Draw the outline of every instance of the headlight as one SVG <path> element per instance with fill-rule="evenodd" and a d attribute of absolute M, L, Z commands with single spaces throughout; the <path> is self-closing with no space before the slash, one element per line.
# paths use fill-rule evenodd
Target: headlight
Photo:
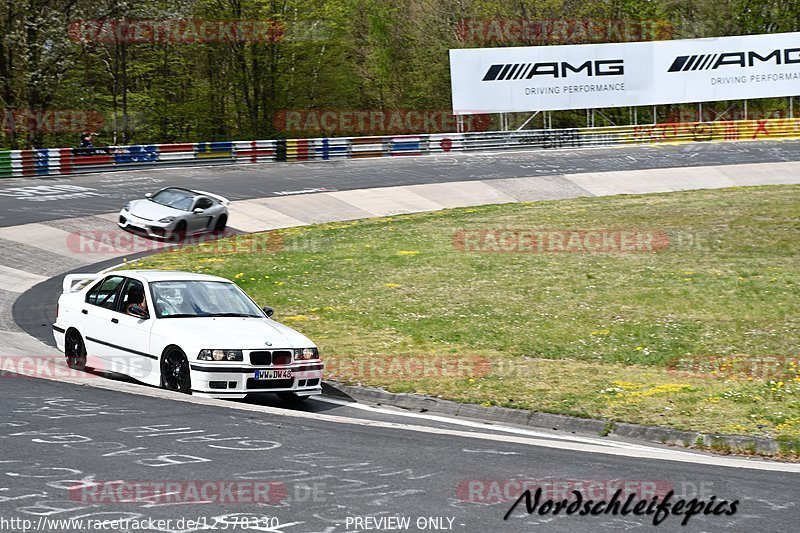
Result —
<path fill-rule="evenodd" d="M 199 352 L 198 360 L 212 361 L 243 361 L 243 354 L 241 350 L 208 349 L 204 349 Z"/>
<path fill-rule="evenodd" d="M 294 349 L 294 360 L 302 360 L 319 359 L 319 354 L 317 348 L 306 348 L 302 349 Z"/>
<path fill-rule="evenodd" d="M 176 217 L 170 216 L 166 217 L 165 217 L 159 220 L 159 222 L 164 223 L 170 223 L 174 221 Z"/>
<path fill-rule="evenodd" d="M 130 202 L 128 203 L 126 203 L 123 209 L 125 211 L 130 211 Z"/>

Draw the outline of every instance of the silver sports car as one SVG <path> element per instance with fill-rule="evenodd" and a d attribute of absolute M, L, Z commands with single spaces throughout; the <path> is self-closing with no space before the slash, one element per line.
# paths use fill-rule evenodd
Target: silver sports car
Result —
<path fill-rule="evenodd" d="M 147 193 L 144 199 L 129 201 L 119 213 L 118 225 L 125 230 L 137 230 L 145 232 L 148 236 L 161 239 L 180 239 L 187 235 L 211 231 L 220 232 L 225 230 L 228 217 L 228 199 L 203 191 L 198 191 L 169 186 L 153 194 Z"/>

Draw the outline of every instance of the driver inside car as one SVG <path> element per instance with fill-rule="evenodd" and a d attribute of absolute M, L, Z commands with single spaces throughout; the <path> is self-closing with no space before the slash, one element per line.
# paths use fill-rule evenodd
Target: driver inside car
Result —
<path fill-rule="evenodd" d="M 147 304 L 143 289 L 139 287 L 132 287 L 126 300 L 126 305 L 125 310 L 128 315 L 140 317 L 148 314 Z"/>

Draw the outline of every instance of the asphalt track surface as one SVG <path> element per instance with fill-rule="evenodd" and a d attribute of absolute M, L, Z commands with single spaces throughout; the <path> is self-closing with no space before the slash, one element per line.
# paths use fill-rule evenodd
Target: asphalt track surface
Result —
<path fill-rule="evenodd" d="M 585 486 L 585 499 L 610 499 L 617 488 L 626 487 L 634 493 L 634 502 L 675 491 L 672 500 L 739 501 L 734 516 L 697 515 L 682 528 L 682 516 L 667 516 L 657 531 L 795 531 L 800 515 L 796 504 L 798 475 L 630 458 L 482 439 L 482 433 L 443 434 L 448 424 L 421 426 L 428 431 L 304 418 L 293 418 L 198 405 L 48 381 L 4 379 L 4 401 L 0 411 L 0 439 L 4 453 L 0 463 L 0 516 L 27 519 L 57 532 L 57 520 L 170 519 L 146 531 L 197 531 L 202 529 L 177 526 L 178 519 L 202 520 L 220 530 L 301 532 L 390 531 L 390 527 L 358 527 L 355 518 L 410 517 L 412 525 L 406 531 L 437 531 L 436 527 L 416 528 L 416 520 L 435 516 L 452 531 L 477 532 L 527 531 L 582 532 L 653 528 L 653 515 L 543 516 L 526 514 L 524 504 L 503 520 L 514 501 L 513 480 L 525 480 L 545 490 L 546 499 L 558 499 L 563 492 Z M 226 489 L 241 492 L 224 495 L 226 483 L 245 481 L 269 482 L 272 496 L 255 497 L 247 488 Z M 230 527 L 235 515 L 278 520 L 268 528 Z M 209 481 L 213 491 L 193 496 L 189 482 Z M 180 483 L 181 490 L 158 487 L 159 482 Z M 313 401 L 308 410 L 325 410 L 325 403 Z M 75 521 L 68 530 L 81 531 Z M 133 526 L 116 531 L 137 531 Z M 499 428 L 493 435 L 505 437 Z"/>
<path fill-rule="evenodd" d="M 88 523 L 54 524 L 55 519 L 170 519 L 171 524 L 132 522 L 112 530 L 182 532 L 203 530 L 307 532 L 373 531 L 558 532 L 649 529 L 656 531 L 795 531 L 800 520 L 798 470 L 787 466 L 764 471 L 761 461 L 739 461 L 626 442 L 526 430 L 382 410 L 330 399 L 312 400 L 291 409 L 273 399 L 232 402 L 179 401 L 163 392 L 105 376 L 96 376 L 100 388 L 6 375 L 2 382 L 0 420 L 0 531 L 88 531 Z M 182 185 L 211 190 L 238 200 L 318 188 L 341 190 L 380 186 L 587 172 L 800 160 L 800 142 L 774 142 L 460 155 L 345 162 L 143 171 L 58 178 L 5 180 L 0 187 L 0 225 L 7 226 L 116 211 L 122 202 L 164 185 Z M 519 479 L 545 489 L 542 500 L 569 496 L 568 491 L 584 489 L 584 498 L 609 499 L 617 488 L 626 487 L 642 500 L 674 490 L 673 500 L 740 501 L 733 516 L 697 515 L 681 526 L 682 517 L 670 516 L 654 527 L 653 516 L 527 514 L 521 504 L 507 520 L 502 519 L 518 494 Z M 210 480 L 217 489 L 237 480 L 271 481 L 274 497 L 267 503 L 242 493 L 224 501 L 182 495 L 122 502 L 131 493 L 112 489 L 134 480 L 142 490 L 168 480 L 186 486 L 194 480 Z M 87 188 L 81 196 L 55 201 L 30 200 L 48 192 L 23 188 L 65 184 Z M 391 517 L 410 518 L 409 527 L 390 528 L 395 522 L 376 522 Z M 181 518 L 200 521 L 207 529 L 179 524 Z M 438 519 L 419 528 L 417 519 Z"/>
<path fill-rule="evenodd" d="M 0 186 L 0 227 L 118 211 L 128 201 L 165 186 L 184 186 L 222 194 L 232 200 L 271 197 L 313 189 L 348 190 L 376 187 L 594 172 L 789 161 L 800 161 L 800 141 L 705 143 L 665 146 L 642 146 L 513 152 L 465 153 L 437 156 L 403 157 L 300 163 L 237 165 L 167 169 L 143 169 L 137 171 L 44 178 L 14 178 L 3 180 Z M 75 187 L 80 189 L 57 189 L 64 186 Z"/>

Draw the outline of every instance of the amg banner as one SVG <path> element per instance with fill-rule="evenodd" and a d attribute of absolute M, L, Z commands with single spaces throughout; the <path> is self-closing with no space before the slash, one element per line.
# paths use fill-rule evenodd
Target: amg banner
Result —
<path fill-rule="evenodd" d="M 453 114 L 471 114 L 637 106 L 790 96 L 800 94 L 800 32 L 777 34 L 650 42 L 450 50 Z"/>

